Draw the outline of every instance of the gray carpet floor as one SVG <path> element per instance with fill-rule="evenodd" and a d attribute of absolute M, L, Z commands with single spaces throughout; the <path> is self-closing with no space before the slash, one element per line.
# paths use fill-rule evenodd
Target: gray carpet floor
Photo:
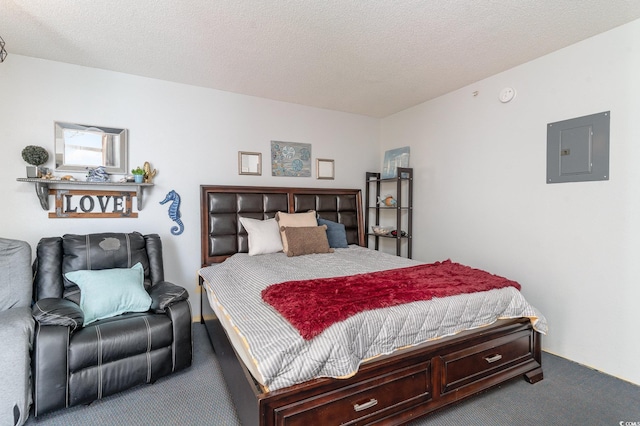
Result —
<path fill-rule="evenodd" d="M 466 401 L 414 421 L 410 425 L 452 425 L 533 425 L 640 425 L 640 387 L 547 353 L 543 353 L 544 380 L 532 385 L 521 379 L 516 379 Z M 103 399 L 86 406 L 74 407 L 34 418 L 30 417 L 26 425 L 53 426 L 120 425 L 124 426 L 171 425 L 216 425 L 232 426 L 240 424 L 222 378 L 220 368 L 202 324 L 194 324 L 194 361 L 190 368 L 161 379 L 154 384 L 141 386 Z"/>

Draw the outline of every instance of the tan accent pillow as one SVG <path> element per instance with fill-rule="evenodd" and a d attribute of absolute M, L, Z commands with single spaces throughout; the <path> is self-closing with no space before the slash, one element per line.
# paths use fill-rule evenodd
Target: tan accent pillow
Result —
<path fill-rule="evenodd" d="M 275 218 L 278 223 L 279 228 L 283 227 L 314 227 L 318 225 L 316 217 L 316 210 L 311 210 L 305 213 L 294 213 L 276 212 Z M 288 250 L 288 245 L 287 238 L 284 232 L 281 230 L 280 234 L 282 240 L 283 250 L 286 254 Z"/>
<path fill-rule="evenodd" d="M 326 233 L 327 225 L 320 226 L 300 227 L 288 227 L 282 226 L 280 229 L 285 235 L 288 242 L 288 249 L 286 253 L 288 257 L 318 253 L 333 253 L 334 249 L 329 247 L 328 239 Z"/>

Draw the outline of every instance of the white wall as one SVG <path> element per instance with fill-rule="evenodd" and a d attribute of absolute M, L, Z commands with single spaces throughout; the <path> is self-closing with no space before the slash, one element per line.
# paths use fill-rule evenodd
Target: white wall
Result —
<path fill-rule="evenodd" d="M 199 316 L 199 295 L 197 291 L 197 271 L 200 266 L 200 232 L 199 185 L 206 184 L 363 188 L 365 171 L 378 168 L 379 119 L 307 107 L 129 75 L 10 54 L 0 68 L 0 142 L 2 149 L 0 160 L 0 181 L 2 185 L 2 213 L 0 221 L 0 236 L 27 240 L 34 248 L 41 237 L 77 233 L 113 231 L 159 233 L 163 241 L 166 279 L 189 288 L 194 317 Z M 53 167 L 54 121 L 70 122 L 130 129 L 130 168 L 148 161 L 158 170 L 154 187 L 144 192 L 144 206 L 137 219 L 48 219 L 48 213 L 40 207 L 33 184 L 17 182 L 15 178 L 26 177 L 21 151 L 27 145 L 40 145 L 48 149 L 51 159 L 46 166 Z M 312 178 L 271 177 L 270 164 L 270 140 L 312 143 Z M 237 155 L 239 150 L 261 152 L 263 159 L 262 176 L 238 176 Z M 170 235 L 170 228 L 175 224 L 168 216 L 168 205 L 158 203 L 173 188 L 181 197 L 181 211 L 185 229 L 181 236 Z M 315 161 L 317 157 L 335 159 L 335 180 L 315 180 Z"/>
<path fill-rule="evenodd" d="M 381 125 L 381 151 L 409 144 L 415 177 L 414 257 L 428 262 L 447 258 L 518 280 L 528 300 L 544 313 L 550 325 L 550 332 L 543 340 L 543 347 L 549 351 L 636 383 L 640 385 L 640 342 L 637 329 L 638 302 L 640 298 L 640 85 L 640 21 L 636 21 L 384 119 Z M 610 181 L 546 184 L 546 124 L 553 122 L 611 110 Z M 517 90 L 517 97 L 506 105 L 497 100 L 500 89 L 510 86 Z"/>

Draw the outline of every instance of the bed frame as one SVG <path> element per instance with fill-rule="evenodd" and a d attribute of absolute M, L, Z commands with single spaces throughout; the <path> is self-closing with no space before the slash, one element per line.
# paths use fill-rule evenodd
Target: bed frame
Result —
<path fill-rule="evenodd" d="M 205 325 L 241 422 L 246 426 L 330 424 L 401 424 L 456 402 L 521 375 L 531 383 L 544 379 L 541 364 L 541 339 L 527 318 L 501 320 L 488 326 L 399 351 L 363 364 L 357 374 L 348 379 L 321 378 L 267 393 L 253 378 L 235 352 L 225 332 L 206 299 L 205 290 L 201 287 L 201 303 L 202 321 Z M 247 235 L 237 219 L 241 216 L 263 219 L 272 218 L 278 210 L 292 213 L 316 210 L 321 217 L 345 224 L 349 243 L 364 246 L 365 234 L 363 223 L 361 191 L 356 189 L 220 186 L 201 185 L 201 234 L 203 267 L 221 262 L 234 253 L 248 251 Z"/>

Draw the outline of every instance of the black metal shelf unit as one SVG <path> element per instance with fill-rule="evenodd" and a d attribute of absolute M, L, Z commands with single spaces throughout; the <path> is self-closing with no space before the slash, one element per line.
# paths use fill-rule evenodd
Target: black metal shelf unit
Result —
<path fill-rule="evenodd" d="M 373 240 L 375 250 L 379 249 L 381 239 L 396 239 L 396 255 L 401 256 L 403 241 L 407 246 L 407 257 L 412 259 L 412 222 L 413 200 L 413 168 L 397 167 L 397 177 L 382 179 L 379 172 L 366 172 L 365 205 L 365 223 L 367 248 Z M 388 223 L 389 227 L 395 225 L 396 235 L 388 234 L 383 235 L 374 233 L 371 226 L 381 226 L 381 215 L 382 211 L 395 211 L 395 224 Z M 387 186 L 394 192 L 396 204 L 392 206 L 380 205 L 379 200 L 383 186 Z M 401 231 L 405 231 L 407 235 L 403 235 Z"/>

